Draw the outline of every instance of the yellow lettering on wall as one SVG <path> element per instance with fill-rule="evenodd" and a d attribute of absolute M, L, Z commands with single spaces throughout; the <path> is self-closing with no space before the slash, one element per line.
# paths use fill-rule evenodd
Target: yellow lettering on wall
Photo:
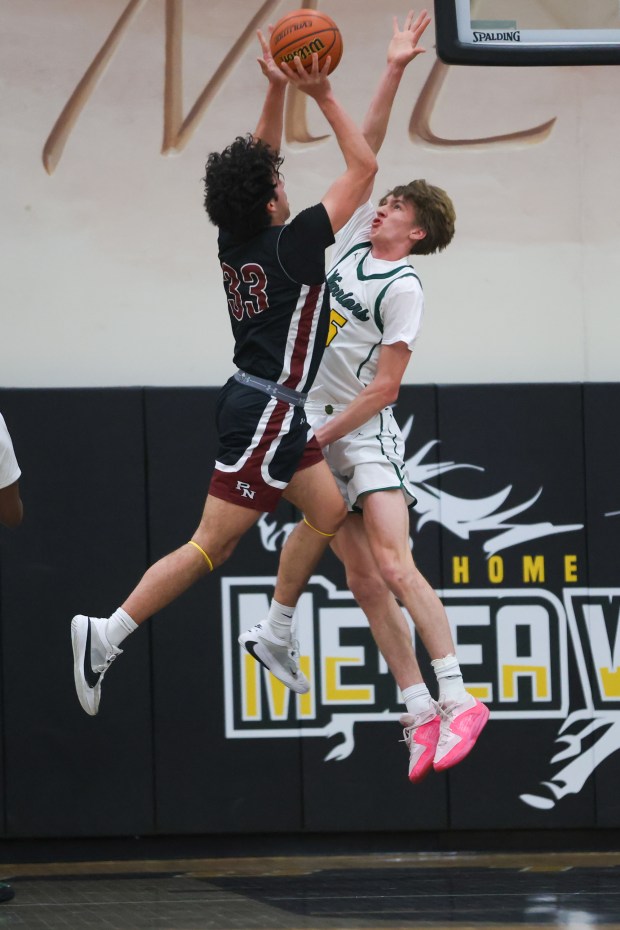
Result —
<path fill-rule="evenodd" d="M 243 701 L 242 714 L 244 720 L 261 720 L 260 701 L 260 693 L 262 666 L 248 654 L 244 654 L 243 659 Z M 290 693 L 286 686 L 272 675 L 267 673 L 265 680 L 270 697 L 271 715 L 272 719 L 284 719 L 288 713 L 288 703 L 290 699 Z M 312 691 L 297 696 L 299 718 L 314 718 L 314 701 Z M 309 680 L 312 680 L 310 656 L 299 656 L 299 666 Z"/>
<path fill-rule="evenodd" d="M 564 555 L 564 576 L 566 582 L 578 582 L 577 563 L 577 555 Z"/>
<path fill-rule="evenodd" d="M 502 669 L 504 698 L 509 699 L 515 699 L 517 694 L 517 679 L 519 675 L 527 674 L 533 675 L 535 686 L 534 693 L 536 698 L 545 699 L 549 697 L 548 669 L 543 666 L 531 666 L 505 665 Z"/>
<path fill-rule="evenodd" d="M 314 715 L 314 710 L 313 689 L 303 694 L 297 695 L 298 706 L 299 710 L 299 716 L 303 718 L 312 718 Z M 299 665 L 300 669 L 309 681 L 312 681 L 312 677 L 310 663 L 310 657 L 305 655 L 299 655 Z"/>
<path fill-rule="evenodd" d="M 285 717 L 287 712 L 288 703 L 291 693 L 287 687 L 280 681 L 270 674 L 267 677 L 269 690 L 271 693 L 271 699 L 274 719 L 280 719 Z"/>
<path fill-rule="evenodd" d="M 244 657 L 244 682 L 245 686 L 243 698 L 244 696 L 243 719 L 258 719 L 259 715 L 258 702 L 258 697 L 259 683 L 258 674 L 261 666 L 248 653 Z"/>
<path fill-rule="evenodd" d="M 480 685 L 466 685 L 466 691 L 474 697 L 481 701 L 490 701 L 492 698 L 492 690 L 490 686 L 482 684 Z"/>
<path fill-rule="evenodd" d="M 497 555 L 490 558 L 488 564 L 488 576 L 490 581 L 495 584 L 503 582 L 504 576 L 504 563 L 502 557 Z"/>
<path fill-rule="evenodd" d="M 460 557 L 454 556 L 452 560 L 453 578 L 453 584 L 463 583 L 465 584 L 469 583 L 469 557 Z"/>
<path fill-rule="evenodd" d="M 359 664 L 359 659 L 353 657 L 349 658 L 343 657 L 326 657 L 326 699 L 329 701 L 352 701 L 350 702 L 362 701 L 367 703 L 372 700 L 372 695 L 370 689 L 364 688 L 342 687 L 340 684 L 340 677 L 339 670 L 340 666 L 347 664 Z"/>
<path fill-rule="evenodd" d="M 620 668 L 612 670 L 607 668 L 600 668 L 599 673 L 605 697 L 610 698 L 620 698 Z"/>
<path fill-rule="evenodd" d="M 523 582 L 539 582 L 543 583 L 545 580 L 545 563 L 544 556 L 540 555 L 534 557 L 525 555 L 523 558 Z"/>

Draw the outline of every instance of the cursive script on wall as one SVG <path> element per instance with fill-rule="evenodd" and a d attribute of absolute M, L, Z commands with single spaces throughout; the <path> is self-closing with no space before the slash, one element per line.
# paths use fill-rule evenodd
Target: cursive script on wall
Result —
<path fill-rule="evenodd" d="M 162 155 L 181 151 L 187 146 L 209 106 L 253 39 L 257 28 L 263 26 L 280 5 L 283 0 L 263 0 L 247 24 L 243 27 L 185 117 L 183 113 L 183 0 L 165 0 L 165 66 Z M 132 24 L 149 0 L 128 0 L 127 5 L 67 101 L 44 144 L 42 158 L 45 170 L 51 175 L 57 168 L 68 140 L 82 112 L 106 71 Z M 505 145 L 540 142 L 547 138 L 556 119 L 551 119 L 535 127 L 495 136 L 450 139 L 438 136 L 431 130 L 431 117 L 450 67 L 437 59 L 414 104 L 409 126 L 411 140 L 432 146 L 449 147 L 485 147 L 501 144 Z M 307 96 L 291 86 L 288 95 L 285 119 L 285 137 L 288 144 L 310 145 L 322 142 L 329 136 L 312 136 L 308 129 L 306 108 Z M 318 0 L 303 0 L 302 8 L 317 9 Z"/>

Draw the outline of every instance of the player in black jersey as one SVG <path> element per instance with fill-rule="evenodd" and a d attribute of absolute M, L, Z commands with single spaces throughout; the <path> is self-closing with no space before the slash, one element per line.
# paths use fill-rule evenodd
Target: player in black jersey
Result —
<path fill-rule="evenodd" d="M 347 515 L 345 505 L 305 417 L 303 405 L 322 355 L 329 318 L 325 279 L 325 249 L 334 242 L 334 234 L 347 222 L 376 173 L 376 159 L 359 129 L 334 98 L 327 78 L 329 59 L 321 72 L 315 54 L 311 73 L 304 71 L 298 58 L 291 67 L 276 68 L 264 36 L 258 33 L 263 55 L 258 61 L 269 85 L 255 134 L 238 138 L 222 152 L 208 156 L 205 204 L 210 219 L 219 227 L 219 253 L 227 302 L 235 341 L 234 360 L 239 369 L 223 388 L 218 401 L 217 418 L 220 446 L 202 518 L 191 540 L 150 567 L 126 601 L 108 618 L 73 617 L 74 680 L 81 705 L 91 716 L 98 711 L 102 679 L 113 660 L 121 653 L 120 643 L 143 622 L 228 559 L 242 535 L 283 496 L 305 514 L 283 547 L 273 601 L 267 621 L 242 636 L 245 648 L 290 687 L 301 693 L 310 688 L 297 663 L 297 651 L 290 637 L 293 609 L 323 551 Z M 347 166 L 318 203 L 287 223 L 290 211 L 280 170 L 285 89 L 289 81 L 315 100 L 333 130 Z"/>

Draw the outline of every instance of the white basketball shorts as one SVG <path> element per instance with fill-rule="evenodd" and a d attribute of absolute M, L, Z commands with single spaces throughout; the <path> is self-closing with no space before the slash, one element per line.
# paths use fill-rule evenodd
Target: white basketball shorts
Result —
<path fill-rule="evenodd" d="M 366 494 L 384 490 L 401 489 L 408 507 L 415 506 L 416 499 L 406 471 L 404 459 L 405 451 L 403 438 L 391 407 L 386 407 L 357 430 L 323 448 L 323 452 L 345 501 L 352 512 L 361 512 L 364 503 L 360 499 Z M 329 421 L 330 417 L 344 408 L 340 405 L 332 414 L 326 413 L 324 407 L 307 402 L 305 409 L 307 418 L 314 431 Z"/>

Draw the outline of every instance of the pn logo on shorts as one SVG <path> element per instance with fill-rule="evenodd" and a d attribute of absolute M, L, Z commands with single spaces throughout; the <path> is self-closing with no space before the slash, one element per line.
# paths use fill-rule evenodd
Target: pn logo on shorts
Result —
<path fill-rule="evenodd" d="M 236 489 L 237 490 L 241 491 L 241 496 L 245 498 L 254 499 L 256 491 L 252 490 L 250 484 L 246 482 L 238 481 L 237 480 Z"/>

